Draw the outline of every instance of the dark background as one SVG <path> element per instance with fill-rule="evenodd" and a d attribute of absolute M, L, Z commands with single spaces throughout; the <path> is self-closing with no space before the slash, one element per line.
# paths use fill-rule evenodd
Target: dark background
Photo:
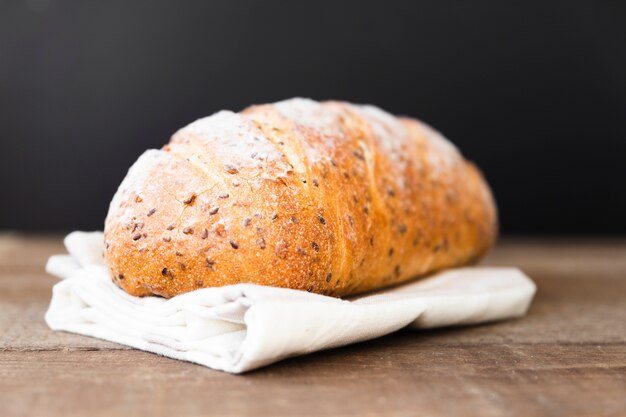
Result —
<path fill-rule="evenodd" d="M 499 2 L 461 1 L 88 1 L 0 1 L 0 229 L 60 230 L 101 228 L 110 200 L 127 169 L 144 149 L 163 145 L 174 131 L 195 119 L 224 108 L 238 110 L 250 104 L 300 96 L 375 104 L 392 112 L 416 116 L 438 128 L 482 168 L 495 191 L 504 234 L 626 234 L 626 2 L 588 1 Z"/>

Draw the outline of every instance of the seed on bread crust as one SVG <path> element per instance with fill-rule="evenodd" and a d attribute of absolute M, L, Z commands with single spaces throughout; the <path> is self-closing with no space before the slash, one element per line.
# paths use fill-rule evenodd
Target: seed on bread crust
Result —
<path fill-rule="evenodd" d="M 206 266 L 209 270 L 213 270 L 216 262 L 210 258 L 206 258 L 205 260 L 205 264 Z"/>
<path fill-rule="evenodd" d="M 228 163 L 223 165 L 226 172 L 230 174 L 234 174 L 238 173 L 238 169 L 234 164 Z"/>

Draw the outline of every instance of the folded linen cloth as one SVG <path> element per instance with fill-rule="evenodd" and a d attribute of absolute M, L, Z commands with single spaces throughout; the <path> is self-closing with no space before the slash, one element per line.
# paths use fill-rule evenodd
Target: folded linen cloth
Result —
<path fill-rule="evenodd" d="M 478 323 L 522 316 L 527 311 L 536 289 L 534 283 L 518 269 L 473 267 L 452 269 L 412 283 L 346 300 L 295 290 L 247 284 L 197 290 L 168 299 L 131 296 L 113 284 L 102 258 L 103 236 L 101 232 L 73 232 L 64 239 L 69 255 L 55 255 L 50 258 L 46 267 L 47 272 L 64 279 L 54 286 L 51 303 L 44 319 L 52 330 L 63 330 L 99 338 L 177 359 L 193 362 L 215 369 L 233 373 L 241 373 L 290 357 L 379 337 L 405 327 L 424 328 Z"/>

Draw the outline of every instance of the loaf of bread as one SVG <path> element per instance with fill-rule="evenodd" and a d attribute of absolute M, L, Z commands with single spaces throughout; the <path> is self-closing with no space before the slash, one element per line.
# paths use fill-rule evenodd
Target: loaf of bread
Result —
<path fill-rule="evenodd" d="M 105 224 L 105 259 L 116 284 L 132 295 L 170 297 L 201 288 L 247 283 L 289 288 L 336 296 L 344 296 L 378 289 L 411 280 L 442 269 L 473 263 L 488 251 L 497 234 L 496 208 L 488 186 L 475 166 L 463 158 L 457 149 L 436 131 L 415 119 L 395 117 L 375 107 L 332 101 L 321 103 L 306 99 L 293 99 L 271 104 L 253 106 L 238 113 L 223 111 L 196 121 L 178 131 L 161 150 L 147 150 L 131 168 L 112 201 Z"/>

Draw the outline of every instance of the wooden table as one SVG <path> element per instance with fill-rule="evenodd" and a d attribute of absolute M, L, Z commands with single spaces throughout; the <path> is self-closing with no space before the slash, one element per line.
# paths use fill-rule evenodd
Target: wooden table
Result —
<path fill-rule="evenodd" d="M 504 240 L 484 263 L 519 266 L 538 283 L 538 293 L 528 316 L 523 319 L 472 327 L 427 331 L 404 331 L 370 342 L 296 358 L 238 377 L 87 337 L 48 330 L 43 319 L 55 279 L 42 272 L 48 255 L 63 252 L 60 236 L 28 236 L 0 233 L 0 416 L 89 416 L 120 415 L 127 416 L 246 415 L 311 416 L 337 415 L 356 416 L 383 415 L 481 415 L 557 416 L 626 415 L 626 241 Z"/>

